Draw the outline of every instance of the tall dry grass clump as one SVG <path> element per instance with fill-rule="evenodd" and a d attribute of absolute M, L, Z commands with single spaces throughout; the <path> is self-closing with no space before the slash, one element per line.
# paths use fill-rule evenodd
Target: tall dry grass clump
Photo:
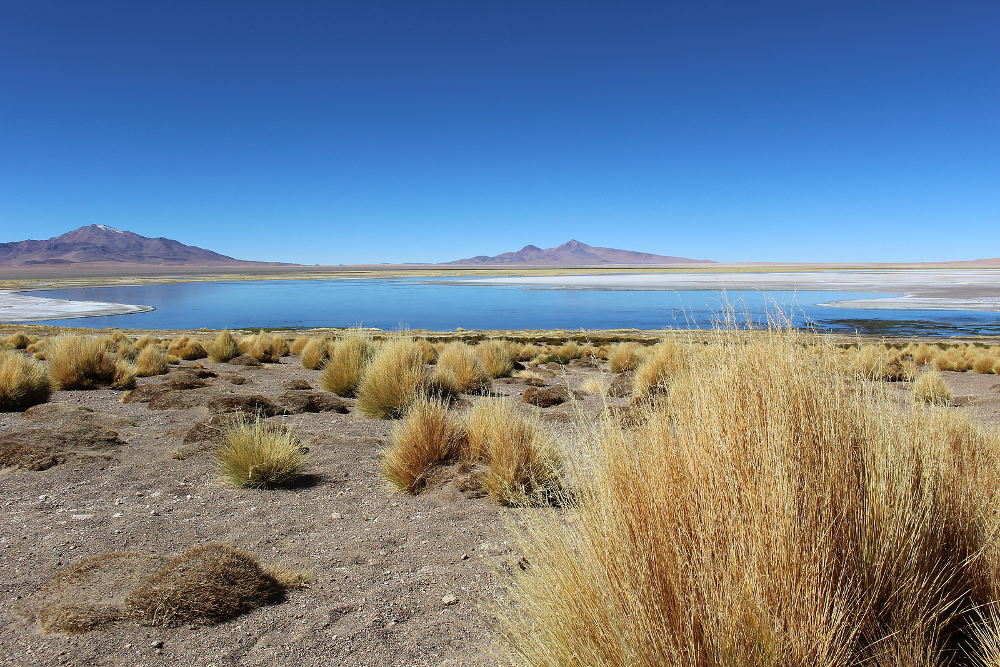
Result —
<path fill-rule="evenodd" d="M 257 335 L 252 338 L 245 353 L 264 363 L 280 363 L 280 358 L 289 354 L 289 347 L 286 341 L 280 337 L 264 331 L 260 331 Z"/>
<path fill-rule="evenodd" d="M 359 412 L 365 416 L 377 419 L 397 418 L 403 414 L 416 397 L 424 381 L 424 363 L 421 348 L 411 339 L 403 338 L 383 343 L 365 369 L 356 392 L 356 406 Z"/>
<path fill-rule="evenodd" d="M 229 330 L 223 330 L 205 347 L 210 361 L 217 363 L 225 363 L 240 355 L 239 345 L 236 339 Z"/>
<path fill-rule="evenodd" d="M 118 358 L 98 339 L 79 335 L 61 335 L 48 340 L 45 351 L 49 364 L 49 374 L 56 389 L 87 389 L 104 386 L 116 389 L 129 389 L 135 386 L 136 367 Z"/>
<path fill-rule="evenodd" d="M 489 386 L 491 377 L 484 367 L 473 348 L 461 342 L 447 343 L 438 356 L 432 379 L 433 384 L 446 393 L 452 394 L 478 392 Z"/>
<path fill-rule="evenodd" d="M 48 373 L 43 365 L 17 352 L 0 352 L 0 412 L 22 411 L 30 407 L 48 401 L 51 391 L 51 384 Z"/>
<path fill-rule="evenodd" d="M 995 373 L 997 367 L 1000 367 L 1000 360 L 994 358 L 988 355 L 976 357 L 972 364 L 972 369 L 975 373 L 986 374 Z"/>
<path fill-rule="evenodd" d="M 477 344 L 473 349 L 485 373 L 492 378 L 507 377 L 512 373 L 514 361 L 510 344 L 506 341 L 488 340 Z"/>
<path fill-rule="evenodd" d="M 667 400 L 648 406 L 649 420 L 632 431 L 606 422 L 579 444 L 586 449 L 574 466 L 573 523 L 553 515 L 530 516 L 519 540 L 529 568 L 514 571 L 510 604 L 499 610 L 504 644 L 514 665 L 714 666 L 776 665 L 842 667 L 865 664 L 902 667 L 984 664 L 973 656 L 997 645 L 997 546 L 1000 437 L 964 415 L 946 409 L 902 406 L 886 387 L 849 378 L 784 334 L 766 334 L 745 344 L 723 342 L 672 386 Z"/>
<path fill-rule="evenodd" d="M 679 343 L 672 340 L 665 340 L 647 349 L 645 359 L 636 367 L 633 383 L 633 398 L 638 400 L 647 399 L 657 394 L 666 392 L 673 378 L 679 374 L 686 371 L 689 365 L 690 352 Z"/>
<path fill-rule="evenodd" d="M 447 404 L 438 399 L 421 396 L 412 403 L 402 420 L 393 427 L 390 447 L 385 451 L 381 465 L 383 473 L 390 483 L 398 489 L 412 493 L 419 491 L 425 484 L 429 472 L 434 466 L 454 462 L 461 454 L 464 441 L 464 432 L 461 425 L 448 412 Z"/>
<path fill-rule="evenodd" d="M 609 370 L 614 373 L 630 372 L 636 369 L 640 365 L 647 355 L 647 348 L 640 344 L 635 342 L 623 342 L 612 346 L 608 355 L 609 366 Z"/>
<path fill-rule="evenodd" d="M 952 402 L 953 395 L 949 387 L 945 382 L 939 372 L 932 370 L 927 370 L 919 375 L 913 383 L 912 388 L 912 394 L 914 402 L 922 404 L 946 405 Z"/>
<path fill-rule="evenodd" d="M 319 369 L 327 359 L 329 354 L 329 348 L 327 339 L 317 338 L 312 338 L 301 348 L 301 364 L 303 368 L 314 370 Z"/>
<path fill-rule="evenodd" d="M 305 462 L 301 441 L 293 430 L 283 425 L 270 423 L 260 418 L 246 418 L 235 421 L 223 428 L 224 443 L 216 455 L 220 472 L 226 481 L 235 486 L 258 488 L 268 488 L 280 486 L 291 481 L 300 474 Z"/>
<path fill-rule="evenodd" d="M 327 361 L 323 367 L 320 382 L 323 389 L 341 396 L 349 397 L 354 396 L 361 379 L 377 348 L 376 344 L 369 335 L 361 332 L 354 332 L 341 337 L 330 344 Z"/>
<path fill-rule="evenodd" d="M 557 488 L 558 461 L 555 450 L 536 421 L 527 415 L 512 400 L 505 398 L 487 398 L 476 402 L 467 415 L 465 421 L 466 442 L 463 458 L 484 464 L 487 468 L 480 482 L 490 496 L 504 505 L 527 505 L 547 501 Z"/>
<path fill-rule="evenodd" d="M 167 354 L 175 356 L 183 360 L 195 360 L 208 357 L 208 353 L 203 345 L 197 340 L 188 335 L 183 335 L 171 342 L 167 348 Z"/>
<path fill-rule="evenodd" d="M 141 348 L 135 357 L 136 375 L 139 377 L 150 377 L 166 373 L 168 368 L 167 355 L 154 345 L 150 344 Z"/>
<path fill-rule="evenodd" d="M 31 338 L 22 332 L 16 332 L 0 340 L 5 345 L 12 349 L 25 349 L 33 342 Z"/>

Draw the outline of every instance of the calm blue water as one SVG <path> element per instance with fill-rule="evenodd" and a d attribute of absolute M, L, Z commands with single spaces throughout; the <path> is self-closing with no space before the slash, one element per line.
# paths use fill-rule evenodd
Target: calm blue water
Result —
<path fill-rule="evenodd" d="M 814 325 L 822 329 L 897 334 L 921 333 L 927 335 L 1000 334 L 1000 314 L 974 311 L 910 311 L 837 308 L 816 305 L 823 302 L 878 296 L 870 293 L 815 291 L 798 292 L 733 290 L 726 292 L 706 291 L 535 289 L 514 285 L 453 285 L 425 279 L 366 279 L 358 280 L 285 280 L 242 282 L 189 283 L 36 291 L 31 294 L 68 299 L 151 305 L 157 309 L 146 313 L 50 321 L 46 323 L 68 326 L 140 328 L 298 328 L 359 325 L 389 329 L 578 329 L 711 327 L 729 302 L 740 318 L 765 323 L 768 312 L 793 312 L 792 323 L 798 326 Z"/>

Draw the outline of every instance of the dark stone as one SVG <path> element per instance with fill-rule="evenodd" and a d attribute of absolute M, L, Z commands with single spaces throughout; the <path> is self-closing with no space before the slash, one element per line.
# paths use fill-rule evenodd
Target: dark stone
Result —
<path fill-rule="evenodd" d="M 542 388 L 530 387 L 526 389 L 521 398 L 523 402 L 543 408 L 559 405 L 570 399 L 570 394 L 566 387 L 560 386 L 555 387 Z"/>
<path fill-rule="evenodd" d="M 159 394 L 147 403 L 150 410 L 167 410 L 188 409 L 205 405 L 213 394 L 213 392 L 180 390 L 171 390 Z"/>
<path fill-rule="evenodd" d="M 179 377 L 160 383 L 145 384 L 137 387 L 126 394 L 123 400 L 124 403 L 150 402 L 169 392 L 184 391 L 206 387 L 208 383 L 203 379 L 188 377 Z"/>

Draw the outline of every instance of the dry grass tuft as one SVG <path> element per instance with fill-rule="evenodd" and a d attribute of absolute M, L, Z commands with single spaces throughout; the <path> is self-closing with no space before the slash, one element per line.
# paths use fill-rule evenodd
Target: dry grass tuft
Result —
<path fill-rule="evenodd" d="M 366 367 L 370 362 L 377 348 L 370 336 L 361 332 L 353 332 L 332 342 L 329 347 L 329 358 L 324 366 L 320 379 L 321 387 L 326 391 L 332 392 L 340 396 L 350 397 L 355 395 Z"/>
<path fill-rule="evenodd" d="M 439 354 L 434 372 L 432 376 L 432 383 L 447 393 L 469 393 L 482 391 L 490 385 L 491 376 L 487 372 L 473 348 L 459 342 L 452 342 L 447 344 Z"/>
<path fill-rule="evenodd" d="M 320 338 L 312 338 L 301 348 L 301 364 L 303 368 L 314 370 L 319 369 L 328 358 L 329 352 L 329 346 L 327 340 Z"/>
<path fill-rule="evenodd" d="M 209 343 L 206 350 L 210 361 L 217 363 L 226 363 L 240 354 L 238 342 L 229 330 L 224 330 L 219 333 L 214 340 Z"/>
<path fill-rule="evenodd" d="M 302 351 L 305 347 L 312 339 L 312 338 L 305 336 L 297 336 L 289 346 L 289 350 L 292 355 L 301 355 Z"/>
<path fill-rule="evenodd" d="M 990 356 L 979 356 L 972 364 L 972 370 L 977 373 L 982 374 L 988 374 L 996 372 L 995 368 L 1000 365 L 1000 361 Z"/>
<path fill-rule="evenodd" d="M 464 437 L 462 426 L 452 418 L 447 409 L 447 404 L 438 399 L 423 396 L 414 401 L 407 411 L 405 417 L 393 427 L 390 447 L 384 452 L 381 466 L 383 473 L 394 487 L 414 494 L 424 487 L 428 473 L 434 466 L 452 462 L 458 458 L 463 449 Z"/>
<path fill-rule="evenodd" d="M 16 352 L 0 352 L 0 412 L 22 411 L 32 406 L 48 401 L 51 391 L 51 382 L 44 366 Z"/>
<path fill-rule="evenodd" d="M 953 395 L 950 389 L 943 379 L 939 372 L 932 370 L 927 370 L 917 377 L 912 386 L 912 394 L 914 402 L 922 404 L 946 405 L 952 402 Z"/>
<path fill-rule="evenodd" d="M 537 422 L 530 418 L 509 398 L 488 398 L 477 401 L 465 418 L 466 443 L 463 458 L 485 464 L 488 468 L 481 480 L 483 487 L 495 500 L 505 505 L 528 505 L 546 502 L 558 486 L 557 474 L 558 462 L 553 447 L 544 436 Z"/>
<path fill-rule="evenodd" d="M 49 374 L 56 388 L 61 389 L 88 389 L 104 386 L 122 390 L 135 387 L 135 368 L 126 362 L 115 357 L 99 339 L 84 336 L 70 335 L 61 335 L 48 340 L 44 351 L 49 361 Z"/>
<path fill-rule="evenodd" d="M 506 377 L 510 375 L 513 369 L 514 360 L 510 349 L 510 345 L 507 341 L 487 340 L 475 346 L 474 351 L 482 367 L 487 375 L 492 378 Z"/>
<path fill-rule="evenodd" d="M 364 416 L 379 419 L 396 418 L 402 416 L 416 397 L 424 382 L 424 369 L 423 354 L 419 346 L 411 339 L 404 338 L 383 343 L 365 369 L 357 390 L 356 408 Z"/>
<path fill-rule="evenodd" d="M 518 533 L 527 568 L 514 570 L 509 603 L 498 611 L 510 663 L 521 665 L 673 665 L 684 667 L 786 665 L 826 667 L 972 665 L 997 642 L 997 622 L 990 610 L 1000 597 L 1000 562 L 995 541 L 1000 524 L 1000 436 L 962 413 L 934 408 L 900 406 L 896 393 L 882 385 L 854 380 L 802 346 L 793 334 L 764 334 L 741 342 L 727 336 L 671 389 L 670 400 L 642 406 L 649 418 L 630 431 L 609 421 L 579 439 L 580 454 L 572 462 L 574 489 L 572 523 L 557 513 L 528 516 Z"/>
<path fill-rule="evenodd" d="M 631 372 L 638 368 L 648 354 L 648 349 L 640 344 L 635 342 L 624 342 L 612 346 L 608 355 L 609 367 L 610 371 L 614 373 Z"/>
<path fill-rule="evenodd" d="M 580 389 L 585 392 L 599 394 L 603 395 L 607 393 L 610 385 L 604 378 L 592 378 L 587 380 L 580 385 Z"/>
<path fill-rule="evenodd" d="M 288 354 L 289 350 L 287 343 L 281 338 L 273 335 L 267 332 L 262 331 L 252 338 L 246 353 L 255 358 L 263 363 L 280 363 L 280 358 Z"/>
<path fill-rule="evenodd" d="M 272 488 L 287 484 L 299 475 L 305 463 L 301 442 L 294 431 L 282 425 L 273 424 L 259 418 L 245 418 L 226 425 L 222 430 L 224 442 L 217 455 L 217 460 L 222 476 L 233 486 L 256 488 Z"/>
<path fill-rule="evenodd" d="M 22 332 L 17 332 L 2 339 L 2 344 L 12 349 L 25 349 L 33 342 L 31 338 Z"/>
<path fill-rule="evenodd" d="M 135 367 L 137 377 L 150 377 L 166 373 L 168 368 L 167 356 L 158 348 L 152 344 L 142 347 L 136 356 Z"/>
<path fill-rule="evenodd" d="M 187 335 L 184 335 L 176 340 L 171 342 L 167 348 L 167 353 L 183 360 L 195 360 L 208 357 L 208 353 L 203 345 L 198 341 Z"/>
<path fill-rule="evenodd" d="M 689 364 L 689 355 L 682 345 L 672 340 L 665 340 L 648 349 L 645 358 L 635 370 L 633 385 L 633 398 L 638 400 L 647 399 L 657 394 L 666 392 L 672 379 L 678 375 L 687 371 Z"/>

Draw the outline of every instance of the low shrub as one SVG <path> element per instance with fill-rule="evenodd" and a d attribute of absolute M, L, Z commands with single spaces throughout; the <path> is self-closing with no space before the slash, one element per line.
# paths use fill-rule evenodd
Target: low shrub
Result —
<path fill-rule="evenodd" d="M 330 344 L 327 361 L 323 367 L 319 383 L 323 389 L 341 396 L 349 397 L 354 396 L 365 370 L 376 350 L 375 342 L 366 334 L 358 332 L 345 335 Z"/>
<path fill-rule="evenodd" d="M 142 347 L 135 358 L 136 374 L 139 377 L 150 377 L 166 373 L 168 368 L 167 356 L 158 348 L 154 345 L 150 344 Z"/>
<path fill-rule="evenodd" d="M 46 355 L 49 361 L 49 374 L 56 388 L 61 389 L 87 389 L 104 386 L 116 389 L 129 389 L 134 386 L 136 370 L 134 366 L 114 356 L 98 339 L 76 335 L 61 335 L 49 340 L 46 346 Z"/>
<path fill-rule="evenodd" d="M 447 344 L 439 354 L 434 372 L 432 376 L 432 381 L 436 386 L 449 393 L 479 392 L 489 386 L 491 378 L 473 349 L 463 343 L 455 342 Z"/>
<path fill-rule="evenodd" d="M 22 411 L 30 407 L 48 401 L 51 391 L 51 383 L 47 372 L 43 365 L 26 357 L 18 352 L 0 352 L 0 412 Z"/>
<path fill-rule="evenodd" d="M 329 352 L 328 342 L 324 339 L 320 338 L 312 338 L 301 348 L 301 364 L 303 368 L 314 370 L 319 369 L 328 358 Z"/>
<path fill-rule="evenodd" d="M 233 486 L 257 488 L 273 488 L 287 483 L 299 475 L 305 462 L 301 441 L 294 431 L 282 425 L 270 423 L 261 418 L 243 417 L 225 425 L 222 429 L 224 443 L 216 456 L 221 475 Z"/>
<path fill-rule="evenodd" d="M 413 401 L 424 382 L 424 363 L 421 348 L 411 339 L 398 339 L 383 343 L 365 369 L 357 390 L 356 407 L 363 416 L 379 419 L 396 418 L 402 415 Z M 331 358 L 330 366 L 335 361 Z"/>
<path fill-rule="evenodd" d="M 915 403 L 925 404 L 948 405 L 952 400 L 953 396 L 951 391 L 938 371 L 928 370 L 918 376 L 912 385 L 912 395 Z"/>
<path fill-rule="evenodd" d="M 197 340 L 185 334 L 168 345 L 166 353 L 175 356 L 183 360 L 195 360 L 205 358 L 209 355 L 204 346 Z"/>
<path fill-rule="evenodd" d="M 224 363 L 234 358 L 240 354 L 239 346 L 235 338 L 229 330 L 224 330 L 219 333 L 214 340 L 207 345 L 206 350 L 210 361 L 217 363 Z"/>
<path fill-rule="evenodd" d="M 394 487 L 410 493 L 415 493 L 423 487 L 428 473 L 434 466 L 455 461 L 462 452 L 464 436 L 462 426 L 451 417 L 446 404 L 438 399 L 423 396 L 418 398 L 411 404 L 402 420 L 393 427 L 390 446 L 384 453 L 381 466 L 383 473 Z"/>
<path fill-rule="evenodd" d="M 480 343 L 473 348 L 478 359 L 486 374 L 493 378 L 507 377 L 512 373 L 514 361 L 510 349 L 510 345 L 505 341 L 489 340 Z"/>
<path fill-rule="evenodd" d="M 610 371 L 614 373 L 631 372 L 638 368 L 647 355 L 647 348 L 636 342 L 624 342 L 612 346 L 608 355 L 609 367 Z"/>

